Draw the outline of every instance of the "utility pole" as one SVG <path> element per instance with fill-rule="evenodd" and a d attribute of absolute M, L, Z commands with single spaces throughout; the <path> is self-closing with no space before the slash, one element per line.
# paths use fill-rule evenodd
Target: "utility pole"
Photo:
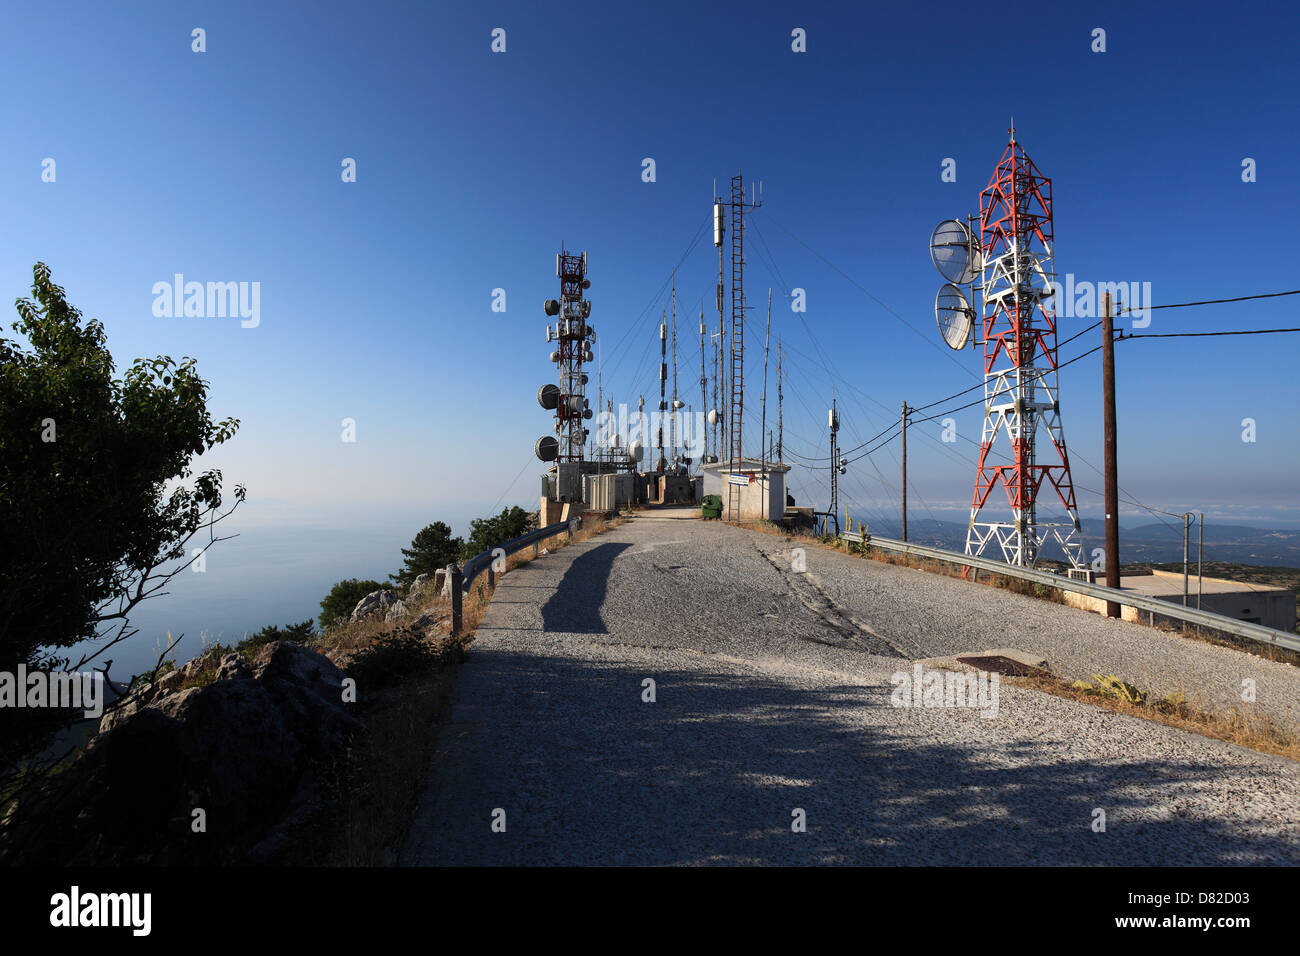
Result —
<path fill-rule="evenodd" d="M 830 456 L 831 460 L 830 479 L 830 499 L 829 514 L 834 518 L 837 537 L 839 533 L 838 508 L 838 488 L 839 458 L 838 437 L 839 419 L 834 396 L 831 409 L 829 413 L 828 422 L 830 433 Z"/>
<path fill-rule="evenodd" d="M 759 438 L 760 443 L 761 463 L 760 473 L 766 475 L 767 458 L 766 447 L 762 440 L 763 433 L 767 431 L 766 426 L 766 405 L 768 362 L 769 356 L 772 289 L 769 287 L 769 294 L 765 338 L 763 386 L 761 405 L 761 422 Z"/>
<path fill-rule="evenodd" d="M 1198 514 L 1198 584 L 1197 605 L 1198 611 L 1201 607 L 1201 603 L 1203 583 L 1202 570 L 1203 572 L 1203 519 L 1204 517 L 1203 512 Z"/>
<path fill-rule="evenodd" d="M 1190 521 L 1191 513 L 1184 513 L 1184 555 L 1183 559 L 1184 569 L 1183 594 L 1183 606 L 1188 606 L 1189 584 L 1189 543 Z"/>
<path fill-rule="evenodd" d="M 1119 589 L 1120 583 L 1118 512 L 1117 437 L 1114 353 L 1113 344 L 1113 323 L 1111 293 L 1105 292 L 1102 298 L 1102 320 L 1103 336 L 1102 351 L 1104 410 L 1105 528 L 1105 555 L 1106 587 Z M 1113 601 L 1107 601 L 1106 614 L 1112 618 L 1120 618 L 1120 605 Z"/>
<path fill-rule="evenodd" d="M 902 542 L 908 542 L 907 515 L 907 438 L 908 408 L 905 400 L 902 404 L 901 421 L 902 453 L 902 493 L 901 497 L 902 505 Z"/>

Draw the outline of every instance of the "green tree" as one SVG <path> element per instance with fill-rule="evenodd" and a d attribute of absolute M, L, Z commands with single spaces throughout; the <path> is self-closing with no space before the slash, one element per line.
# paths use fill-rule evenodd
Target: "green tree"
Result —
<path fill-rule="evenodd" d="M 320 604 L 322 611 L 318 621 L 323 629 L 339 621 L 347 621 L 359 601 L 366 595 L 384 587 L 381 583 L 368 580 L 364 581 L 353 578 L 337 582 Z"/>
<path fill-rule="evenodd" d="M 456 560 L 463 547 L 462 538 L 451 536 L 451 528 L 444 522 L 436 521 L 419 531 L 408 549 L 402 549 L 405 566 L 389 577 L 401 587 L 408 587 L 417 576 L 443 568 Z"/>
<path fill-rule="evenodd" d="M 305 643 L 315 635 L 313 621 L 309 619 L 302 622 L 281 627 L 277 626 L 267 626 L 255 634 L 248 635 L 236 645 L 235 650 L 246 655 L 250 655 L 262 646 L 278 641 Z"/>
<path fill-rule="evenodd" d="M 207 383 L 198 376 L 193 359 L 139 359 L 118 379 L 101 321 L 87 320 L 67 302 L 64 290 L 52 282 L 49 267 L 38 261 L 33 270 L 32 299 L 17 299 L 16 340 L 0 336 L 0 669 L 11 670 L 20 662 L 31 668 L 81 670 L 135 632 L 128 620 L 136 605 L 159 592 L 202 551 L 219 540 L 214 527 L 245 499 L 243 486 L 235 486 L 235 504 L 222 512 L 222 474 L 215 469 L 193 476 L 191 460 L 234 436 L 237 420 L 214 421 L 207 410 Z M 31 740 L 0 732 L 0 771 Z M 88 639 L 99 639 L 75 664 L 57 653 Z"/>
<path fill-rule="evenodd" d="M 470 537 L 460 549 L 460 558 L 464 560 L 491 549 L 528 531 L 531 525 L 530 515 L 518 506 L 503 510 L 500 515 L 471 520 Z"/>

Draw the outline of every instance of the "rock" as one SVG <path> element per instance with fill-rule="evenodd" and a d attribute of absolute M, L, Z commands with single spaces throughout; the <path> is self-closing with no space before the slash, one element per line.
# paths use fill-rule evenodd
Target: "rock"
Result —
<path fill-rule="evenodd" d="M 423 613 L 414 619 L 411 624 L 412 628 L 418 630 L 427 630 L 433 627 L 447 616 L 445 611 L 435 611 L 431 610 Z"/>
<path fill-rule="evenodd" d="M 3 863 L 40 861 L 49 865 L 218 864 L 265 860 L 287 845 L 285 828 L 308 817 L 316 767 L 339 751 L 357 722 L 342 699 L 342 672 L 323 656 L 293 643 L 275 642 L 260 649 L 252 662 L 231 653 L 220 660 L 213 683 L 180 690 L 178 686 L 212 661 L 197 661 L 177 671 L 181 678 L 164 687 L 162 680 L 140 688 L 102 718 L 99 732 L 68 768 L 28 801 L 35 812 L 27 817 L 24 806 L 15 809 L 15 825 L 0 853 Z M 194 839 L 190 825 L 196 808 L 204 809 L 208 829 L 204 839 Z"/>
<path fill-rule="evenodd" d="M 350 621 L 354 623 L 374 614 L 384 612 L 400 599 L 392 589 L 381 589 L 368 594 L 357 603 L 350 617 Z"/>
<path fill-rule="evenodd" d="M 408 589 L 406 601 L 409 603 L 418 600 L 422 593 L 432 586 L 431 575 L 427 573 L 423 573 L 416 577 Z"/>
<path fill-rule="evenodd" d="M 407 604 L 403 600 L 399 600 L 390 606 L 385 614 L 385 622 L 393 622 L 409 615 L 410 611 Z"/>

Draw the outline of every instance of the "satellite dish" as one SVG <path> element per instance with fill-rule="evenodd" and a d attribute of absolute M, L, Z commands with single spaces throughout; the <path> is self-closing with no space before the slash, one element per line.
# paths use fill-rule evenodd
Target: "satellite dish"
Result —
<path fill-rule="evenodd" d="M 557 439 L 551 436 L 544 436 L 536 440 L 535 447 L 535 453 L 539 460 L 544 461 L 551 461 L 557 459 L 559 443 Z"/>
<path fill-rule="evenodd" d="M 935 302 L 935 316 L 941 335 L 948 346 L 955 350 L 962 350 L 970 340 L 973 323 L 973 312 L 963 292 L 953 283 L 945 283 L 938 291 Z"/>
<path fill-rule="evenodd" d="M 959 220 L 949 219 L 940 223 L 932 234 L 930 249 L 933 263 L 938 271 L 948 282 L 960 285 L 972 283 L 982 267 L 979 245 L 967 225 Z"/>
<path fill-rule="evenodd" d="M 711 409 L 708 413 L 707 420 L 710 425 L 716 425 L 720 418 L 717 409 Z"/>
<path fill-rule="evenodd" d="M 554 410 L 557 406 L 560 393 L 558 387 L 552 384 L 544 384 L 538 389 L 537 397 L 539 404 L 543 409 L 550 410 Z"/>
<path fill-rule="evenodd" d="M 547 299 L 544 305 L 545 314 L 549 316 L 554 316 L 560 313 L 560 305 L 558 301 L 553 299 Z"/>
<path fill-rule="evenodd" d="M 628 460 L 634 462 L 640 462 L 644 456 L 644 444 L 639 440 L 634 440 L 628 443 L 627 454 Z"/>

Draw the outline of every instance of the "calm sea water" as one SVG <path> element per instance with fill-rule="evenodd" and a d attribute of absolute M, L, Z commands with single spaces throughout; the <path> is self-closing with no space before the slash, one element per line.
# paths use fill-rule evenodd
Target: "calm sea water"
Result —
<path fill-rule="evenodd" d="M 204 642 L 233 643 L 267 625 L 283 625 L 319 618 L 321 601 L 337 581 L 352 577 L 383 582 L 402 565 L 401 548 L 406 547 L 419 529 L 433 520 L 447 520 L 457 534 L 464 534 L 469 519 L 461 515 L 389 514 L 358 527 L 327 527 L 265 523 L 269 509 L 263 508 L 250 528 L 227 525 L 224 533 L 238 532 L 238 536 L 211 546 L 206 555 L 206 569 L 200 573 L 187 569 L 175 576 L 164 593 L 140 604 L 130 618 L 140 633 L 105 652 L 105 657 L 113 660 L 110 675 L 117 682 L 152 668 L 169 639 L 184 635 L 173 656 L 180 664 L 200 654 Z M 59 652 L 76 661 L 89 644 Z"/>

